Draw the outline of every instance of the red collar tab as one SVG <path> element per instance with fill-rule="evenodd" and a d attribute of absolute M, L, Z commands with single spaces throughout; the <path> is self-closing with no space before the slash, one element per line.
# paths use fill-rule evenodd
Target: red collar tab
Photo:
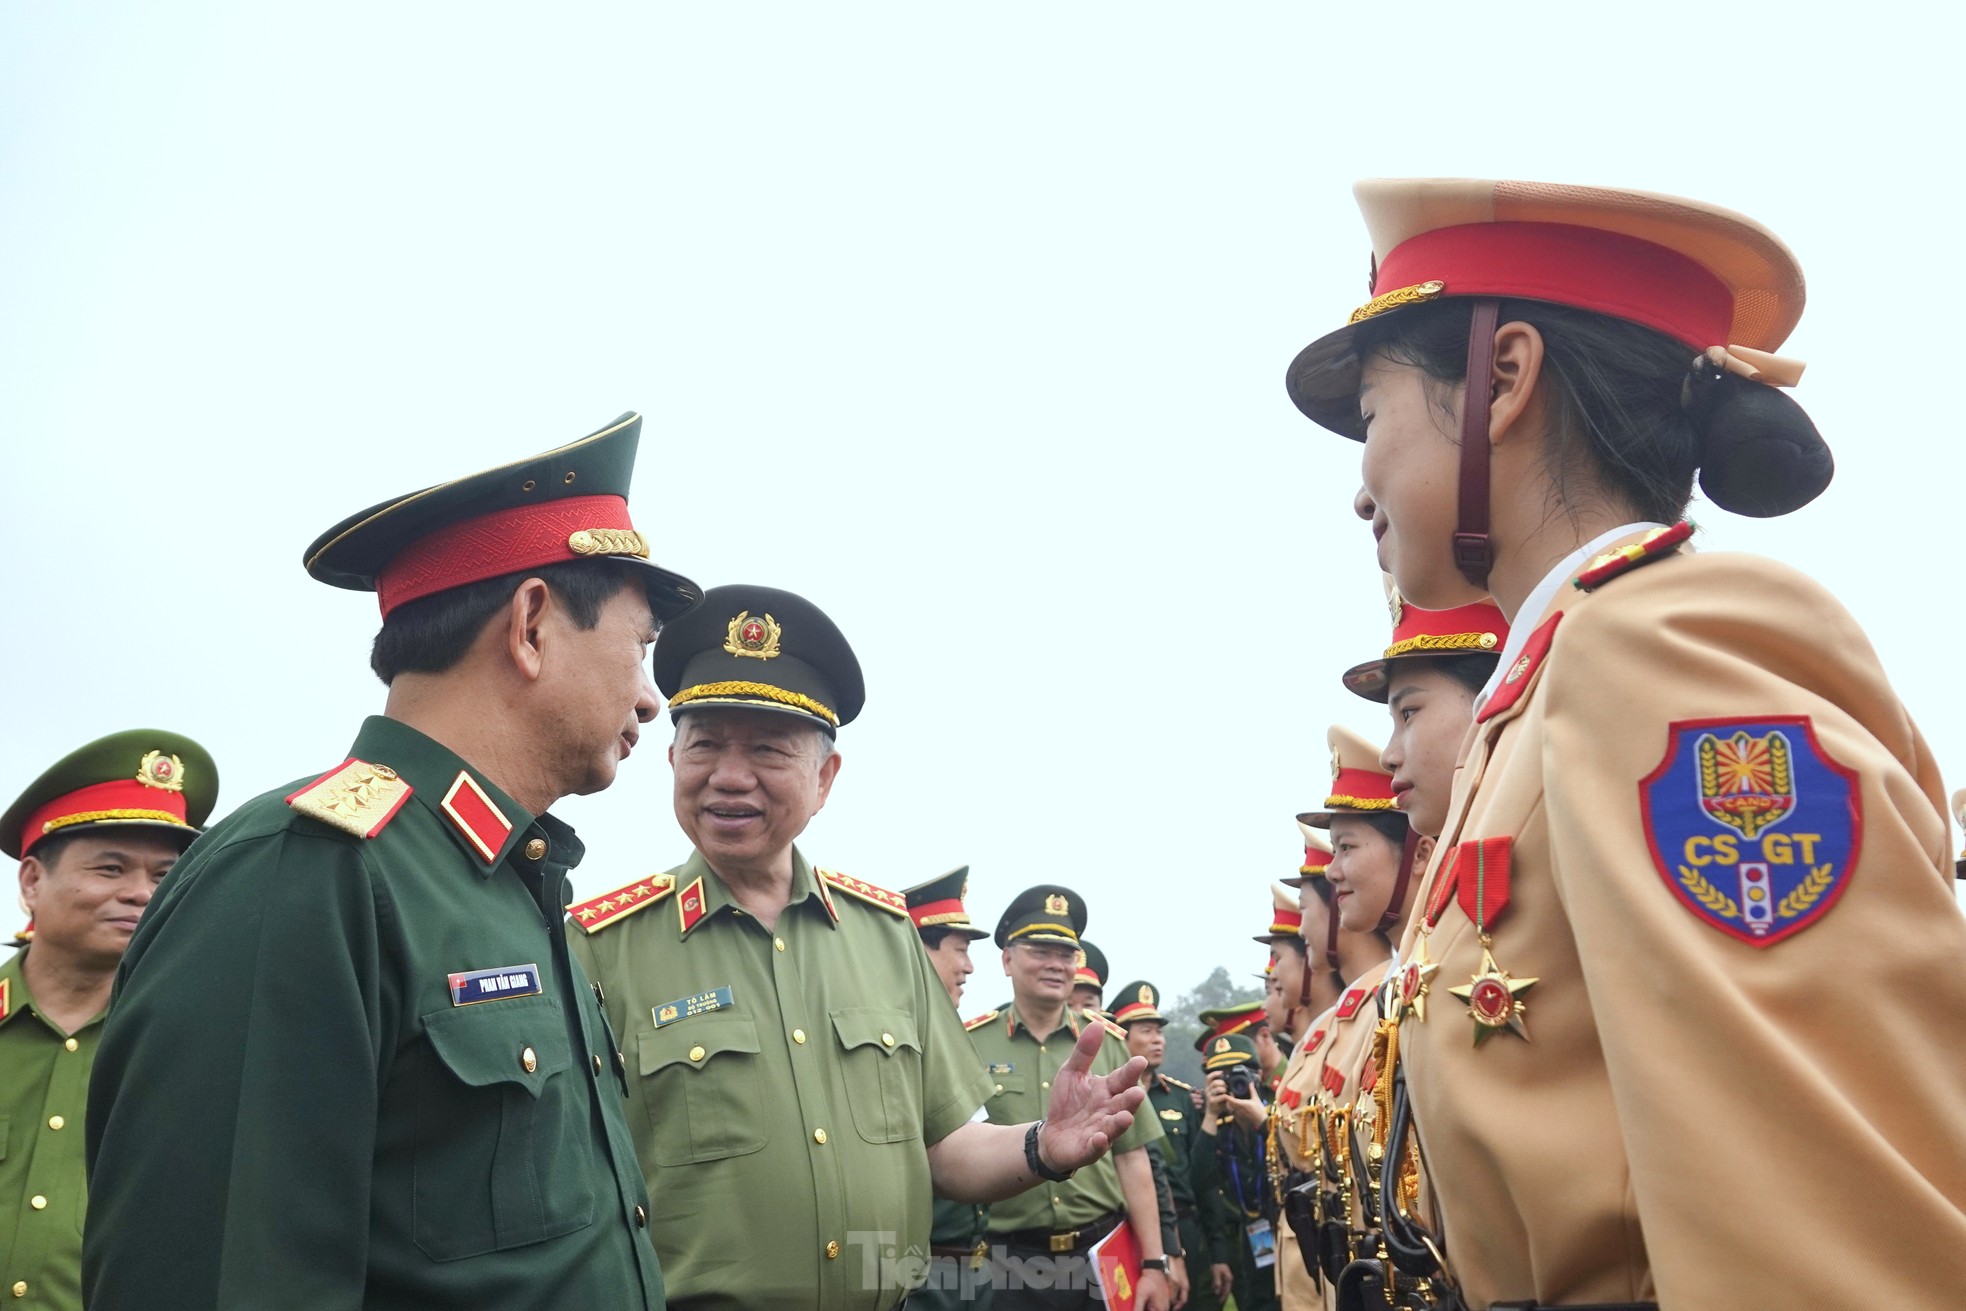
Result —
<path fill-rule="evenodd" d="M 1326 1030 L 1321 1028 L 1315 1030 L 1307 1037 L 1306 1044 L 1309 1049 L 1315 1050 L 1322 1041 L 1326 1035 Z"/>
<path fill-rule="evenodd" d="M 1371 992 L 1370 988 L 1360 985 L 1349 989 L 1341 998 L 1335 1009 L 1336 1018 L 1346 1020 L 1354 1018 Z"/>
<path fill-rule="evenodd" d="M 448 526 L 407 546 L 375 579 L 381 612 L 385 619 L 395 608 L 424 596 L 512 572 L 598 556 L 631 556 L 647 560 L 648 547 L 630 521 L 626 499 L 612 494 L 555 499 L 499 510 Z"/>
<path fill-rule="evenodd" d="M 1538 627 L 1526 642 L 1521 655 L 1504 675 L 1501 683 L 1476 716 L 1476 723 L 1485 722 L 1514 706 L 1532 682 L 1534 673 L 1548 652 L 1563 612 L 1559 611 Z"/>
<path fill-rule="evenodd" d="M 1430 295 L 1408 294 L 1401 304 L 1434 296 L 1520 298 L 1552 302 L 1630 320 L 1655 329 L 1698 350 L 1730 341 L 1734 318 L 1734 294 L 1721 279 L 1690 258 L 1649 241 L 1598 228 L 1546 222 L 1498 222 L 1453 226 L 1419 234 L 1399 244 L 1378 266 L 1377 285 L 1387 287 L 1386 300 L 1439 283 Z"/>
<path fill-rule="evenodd" d="M 513 828 L 511 821 L 504 815 L 468 770 L 461 770 L 440 802 L 440 808 L 458 831 L 487 864 L 495 862 Z"/>
<path fill-rule="evenodd" d="M 11 1012 L 10 979 L 0 978 L 0 1020 L 5 1020 Z"/>
<path fill-rule="evenodd" d="M 1488 933 L 1501 921 L 1510 905 L 1512 836 L 1498 836 L 1457 844 L 1453 853 L 1453 882 L 1456 887 L 1456 899 L 1463 912 L 1479 931 Z"/>
<path fill-rule="evenodd" d="M 677 902 L 680 933 L 686 936 L 706 915 L 706 898 L 702 878 L 699 876 L 683 890 Z"/>
<path fill-rule="evenodd" d="M 1637 541 L 1598 556 L 1572 580 L 1572 586 L 1587 593 L 1616 577 L 1671 554 L 1692 535 L 1695 526 L 1687 520 L 1667 527 L 1653 530 Z"/>

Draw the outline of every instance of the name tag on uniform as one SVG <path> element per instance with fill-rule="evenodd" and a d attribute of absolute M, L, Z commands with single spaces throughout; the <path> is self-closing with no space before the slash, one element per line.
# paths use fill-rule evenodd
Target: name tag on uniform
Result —
<path fill-rule="evenodd" d="M 1014 1073 L 1014 1064 L 1009 1062 L 991 1062 L 988 1066 L 988 1074 L 992 1076 L 1008 1075 Z"/>
<path fill-rule="evenodd" d="M 543 991 L 538 967 L 535 963 L 475 971 L 453 973 L 448 976 L 453 1005 L 460 1006 L 515 997 L 537 995 Z"/>
<path fill-rule="evenodd" d="M 652 1007 L 653 1024 L 657 1029 L 686 1018 L 730 1007 L 734 1004 L 733 991 L 728 985 L 693 996 Z"/>

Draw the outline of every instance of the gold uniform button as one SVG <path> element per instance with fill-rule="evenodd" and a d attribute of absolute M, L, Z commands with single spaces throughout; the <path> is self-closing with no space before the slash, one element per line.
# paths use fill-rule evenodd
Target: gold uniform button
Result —
<path fill-rule="evenodd" d="M 634 1212 L 636 1224 L 638 1228 L 646 1228 L 647 1218 L 645 1208 L 641 1205 L 637 1205 Z"/>
<path fill-rule="evenodd" d="M 827 1259 L 832 1260 L 838 1258 L 842 1250 L 839 1242 L 835 1240 L 828 1242 L 824 1250 Z"/>
<path fill-rule="evenodd" d="M 1041 1085 L 1042 1090 L 1049 1090 L 1050 1085 L 1048 1081 L 1044 1081 Z"/>
<path fill-rule="evenodd" d="M 775 950 L 782 953 L 786 950 L 786 945 L 783 939 L 779 937 L 775 937 L 773 941 Z"/>
<path fill-rule="evenodd" d="M 822 1128 L 816 1128 L 813 1133 L 814 1141 L 823 1146 L 827 1141 L 827 1136 L 826 1131 Z"/>
<path fill-rule="evenodd" d="M 1001 1094 L 1004 1090 L 1002 1085 L 997 1083 L 994 1087 L 994 1093 Z"/>
<path fill-rule="evenodd" d="M 65 1127 L 65 1118 L 59 1115 L 51 1116 L 48 1122 L 50 1129 L 58 1131 Z"/>
<path fill-rule="evenodd" d="M 701 1046 L 693 1046 L 688 1053 L 688 1058 L 693 1062 L 699 1062 L 703 1060 L 706 1055 L 705 1049 Z"/>
<path fill-rule="evenodd" d="M 792 1033 L 793 1041 L 797 1044 L 804 1044 L 807 1040 L 805 1031 L 801 1028 L 795 1028 Z"/>
<path fill-rule="evenodd" d="M 24 1281 L 18 1281 L 12 1285 L 11 1290 L 12 1295 L 17 1298 L 24 1297 L 28 1290 L 28 1284 Z"/>
<path fill-rule="evenodd" d="M 532 1047 L 527 1046 L 522 1049 L 520 1056 L 520 1063 L 523 1070 L 528 1073 L 535 1072 L 538 1064 L 536 1052 Z"/>
<path fill-rule="evenodd" d="M 46 1209 L 49 1200 L 43 1195 L 35 1195 L 30 1200 L 30 1204 L 31 1208 L 38 1211 Z"/>
<path fill-rule="evenodd" d="M 65 1040 L 64 1046 L 65 1050 L 72 1053 L 79 1049 L 79 1043 L 77 1039 L 71 1037 Z"/>
<path fill-rule="evenodd" d="M 525 855 L 528 860 L 539 861 L 543 859 L 547 851 L 547 844 L 543 839 L 535 838 L 526 843 Z"/>
<path fill-rule="evenodd" d="M 881 1036 L 881 1040 L 884 1046 L 893 1047 L 896 1042 L 892 1034 L 884 1032 Z"/>

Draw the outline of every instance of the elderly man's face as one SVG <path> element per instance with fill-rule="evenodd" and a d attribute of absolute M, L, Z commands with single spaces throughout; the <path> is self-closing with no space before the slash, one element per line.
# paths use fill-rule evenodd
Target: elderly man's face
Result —
<path fill-rule="evenodd" d="M 1004 972 L 1012 981 L 1014 995 L 1020 1002 L 1050 1004 L 1066 1002 L 1070 995 L 1077 951 L 1069 945 L 1039 942 L 1018 941 L 1003 951 Z"/>
<path fill-rule="evenodd" d="M 670 751 L 676 817 L 693 844 L 720 873 L 763 872 L 775 867 L 825 803 L 842 760 L 822 731 L 789 716 L 765 711 L 706 709 L 685 713 Z"/>

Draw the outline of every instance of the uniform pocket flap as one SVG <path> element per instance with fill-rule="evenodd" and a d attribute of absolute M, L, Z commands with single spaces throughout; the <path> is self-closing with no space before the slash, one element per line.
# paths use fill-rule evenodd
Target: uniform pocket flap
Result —
<path fill-rule="evenodd" d="M 834 1009 L 830 1013 L 841 1046 L 849 1050 L 863 1046 L 874 1047 L 889 1057 L 905 1048 L 920 1054 L 922 1049 L 914 1016 L 908 1012 L 894 1009 L 866 1007 Z"/>
<path fill-rule="evenodd" d="M 761 1048 L 754 1020 L 748 1015 L 724 1010 L 695 1016 L 640 1035 L 639 1048 L 640 1074 L 647 1078 L 672 1065 L 701 1069 L 721 1054 L 759 1054 Z"/>
<path fill-rule="evenodd" d="M 537 1098 L 549 1076 L 568 1069 L 573 1061 L 565 1018 L 557 1001 L 548 997 L 526 997 L 448 1009 L 423 1016 L 425 1032 L 438 1059 L 462 1082 L 473 1087 L 512 1082 L 525 1087 Z"/>

